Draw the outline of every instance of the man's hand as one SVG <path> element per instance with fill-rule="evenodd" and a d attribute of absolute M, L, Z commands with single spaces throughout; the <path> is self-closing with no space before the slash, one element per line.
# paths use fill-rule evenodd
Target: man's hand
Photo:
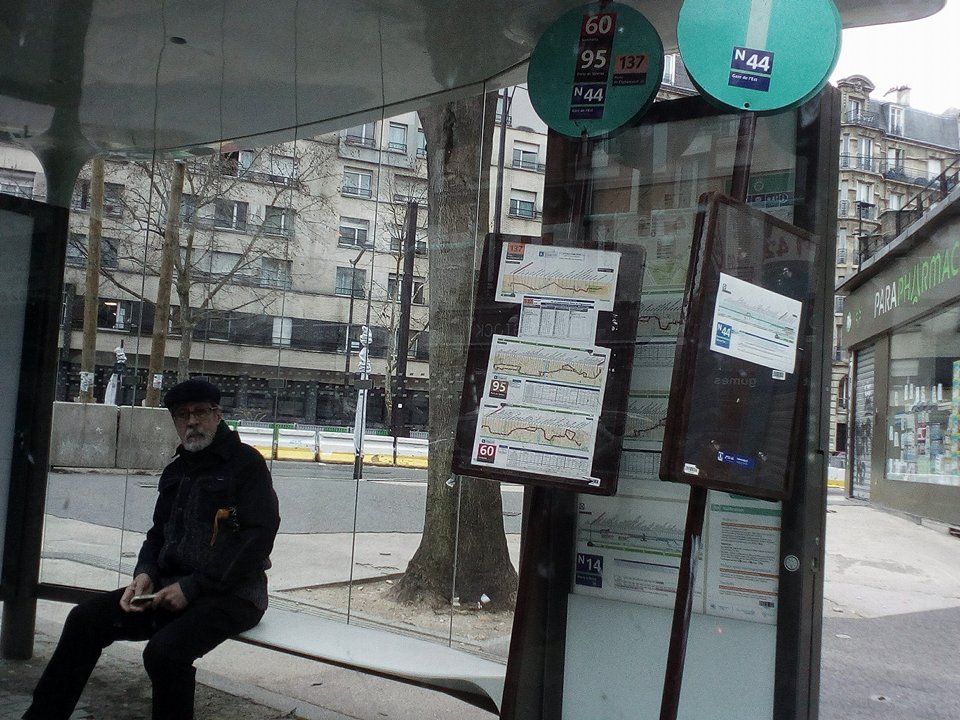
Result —
<path fill-rule="evenodd" d="M 127 612 L 142 612 L 146 609 L 151 606 L 151 602 L 135 603 L 130 602 L 134 596 L 150 593 L 153 589 L 153 581 L 149 575 L 145 573 L 141 573 L 135 577 L 132 581 L 126 588 L 120 600 L 120 605 L 123 610 Z"/>
<path fill-rule="evenodd" d="M 155 597 L 152 602 L 153 608 L 163 608 L 172 611 L 179 611 L 185 609 L 189 602 L 183 593 L 179 582 L 163 588 L 157 592 Z"/>

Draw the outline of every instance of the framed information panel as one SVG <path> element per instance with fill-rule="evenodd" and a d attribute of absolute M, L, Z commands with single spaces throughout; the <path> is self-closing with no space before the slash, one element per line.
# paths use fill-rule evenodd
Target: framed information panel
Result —
<path fill-rule="evenodd" d="M 489 235 L 484 242 L 453 462 L 455 473 L 503 481 L 573 489 L 582 492 L 607 495 L 615 493 L 636 332 L 644 251 L 635 247 L 564 247 L 517 236 Z"/>
<path fill-rule="evenodd" d="M 660 469 L 660 478 L 772 500 L 784 499 L 789 494 L 791 458 L 797 447 L 805 393 L 800 381 L 810 348 L 804 346 L 814 289 L 817 242 L 812 234 L 716 192 L 701 196 L 684 303 L 684 328 L 677 345 Z"/>

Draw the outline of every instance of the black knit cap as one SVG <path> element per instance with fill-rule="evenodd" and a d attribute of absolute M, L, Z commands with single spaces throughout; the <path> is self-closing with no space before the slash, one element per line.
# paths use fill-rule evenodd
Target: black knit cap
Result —
<path fill-rule="evenodd" d="M 217 386 L 207 381 L 195 378 L 176 384 L 165 395 L 163 401 L 165 406 L 172 412 L 176 406 L 185 403 L 207 401 L 214 405 L 220 405 L 221 393 Z"/>

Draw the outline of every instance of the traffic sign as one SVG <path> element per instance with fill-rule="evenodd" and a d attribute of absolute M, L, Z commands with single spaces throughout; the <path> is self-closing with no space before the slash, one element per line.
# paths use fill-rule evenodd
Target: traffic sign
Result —
<path fill-rule="evenodd" d="M 715 0 L 685 0 L 680 11 L 677 34 L 680 53 L 691 80 L 706 96 L 732 108 L 761 112 L 778 110 L 796 106 L 813 96 L 824 87 L 838 59 L 841 45 L 841 20 L 833 0 L 726 0 L 720 13 Z"/>
<path fill-rule="evenodd" d="M 528 66 L 528 88 L 532 104 L 540 117 L 553 130 L 571 137 L 595 137 L 619 128 L 644 112 L 654 100 L 661 83 L 663 68 L 663 45 L 653 25 L 638 11 L 619 3 L 592 3 L 567 12 L 551 25 L 537 43 Z"/>

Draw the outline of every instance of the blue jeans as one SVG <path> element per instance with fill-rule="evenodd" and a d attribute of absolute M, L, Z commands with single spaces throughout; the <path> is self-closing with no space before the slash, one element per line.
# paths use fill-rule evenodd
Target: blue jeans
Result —
<path fill-rule="evenodd" d="M 228 596 L 201 597 L 178 613 L 163 610 L 128 613 L 119 606 L 123 588 L 85 600 L 70 611 L 56 649 L 34 691 L 32 704 L 23 717 L 32 720 L 68 720 L 104 648 L 117 640 L 148 640 L 143 653 L 144 666 L 152 682 L 152 720 L 193 720 L 195 671 L 193 662 L 227 639 L 256 625 L 264 613 L 248 601 Z"/>

